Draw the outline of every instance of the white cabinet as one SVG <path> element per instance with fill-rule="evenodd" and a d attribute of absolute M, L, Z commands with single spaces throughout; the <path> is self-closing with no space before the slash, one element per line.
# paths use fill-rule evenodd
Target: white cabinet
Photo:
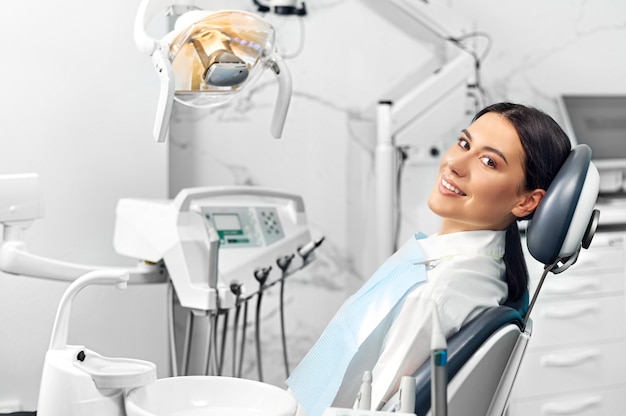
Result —
<path fill-rule="evenodd" d="M 626 231 L 598 231 L 589 250 L 583 250 L 576 264 L 560 275 L 548 274 L 531 315 L 533 322 L 533 333 L 516 384 L 509 406 L 509 416 L 527 415 L 540 416 L 567 415 L 577 416 L 626 414 L 626 314 L 624 290 L 625 274 L 625 249 Z M 526 254 L 531 280 L 531 295 L 535 290 L 544 267 Z"/>

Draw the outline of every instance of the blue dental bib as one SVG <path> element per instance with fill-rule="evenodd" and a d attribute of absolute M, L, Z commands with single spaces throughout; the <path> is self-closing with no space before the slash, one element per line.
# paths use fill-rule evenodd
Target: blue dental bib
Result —
<path fill-rule="evenodd" d="M 346 370 L 352 358 L 360 346 L 384 318 L 412 287 L 426 280 L 426 270 L 423 262 L 424 257 L 417 241 L 426 236 L 422 234 L 417 234 L 410 239 L 380 267 L 364 285 L 342 305 L 318 340 L 296 368 L 286 382 L 308 416 L 321 416 L 325 409 L 330 406 L 341 384 Z"/>

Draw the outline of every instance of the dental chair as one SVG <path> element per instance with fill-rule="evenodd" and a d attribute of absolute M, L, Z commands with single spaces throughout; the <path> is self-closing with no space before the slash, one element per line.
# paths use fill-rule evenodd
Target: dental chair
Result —
<path fill-rule="evenodd" d="M 568 158 L 548 189 L 540 205 L 526 227 L 526 240 L 530 254 L 546 267 L 530 302 L 528 292 L 520 301 L 507 303 L 484 311 L 447 340 L 447 413 L 451 416 L 500 416 L 504 415 L 514 383 L 532 333 L 532 322 L 530 315 L 547 273 L 559 274 L 575 263 L 581 248 L 588 248 L 598 224 L 599 212 L 594 209 L 599 189 L 599 175 L 591 160 L 591 149 L 585 145 L 579 145 L 573 148 Z M 445 416 L 437 410 L 431 413 L 431 362 L 425 362 L 414 375 L 416 386 L 414 413 L 418 416 Z M 400 400 L 399 393 L 390 399 L 382 410 L 394 410 Z M 33 416 L 35 412 L 20 412 L 11 416 Z"/>
<path fill-rule="evenodd" d="M 526 240 L 530 255 L 546 266 L 530 303 L 528 294 L 518 301 L 485 310 L 447 340 L 447 409 L 442 412 L 435 407 L 431 412 L 431 362 L 424 363 L 414 375 L 416 383 L 415 408 L 414 413 L 418 416 L 430 415 L 435 416 L 487 416 L 504 415 L 514 383 L 532 333 L 531 312 L 547 273 L 559 274 L 575 263 L 581 248 L 588 248 L 598 224 L 599 211 L 594 209 L 599 189 L 599 177 L 597 169 L 591 162 L 591 149 L 584 144 L 573 148 L 568 158 L 553 181 L 526 229 Z M 399 392 L 387 402 L 383 410 L 398 409 Z"/>

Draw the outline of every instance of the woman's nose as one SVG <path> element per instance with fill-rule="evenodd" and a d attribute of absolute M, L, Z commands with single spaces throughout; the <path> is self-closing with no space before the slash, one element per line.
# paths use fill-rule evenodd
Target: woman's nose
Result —
<path fill-rule="evenodd" d="M 457 176 L 462 177 L 466 175 L 467 171 L 467 163 L 466 158 L 462 155 L 449 155 L 446 159 L 446 166 L 450 172 Z"/>

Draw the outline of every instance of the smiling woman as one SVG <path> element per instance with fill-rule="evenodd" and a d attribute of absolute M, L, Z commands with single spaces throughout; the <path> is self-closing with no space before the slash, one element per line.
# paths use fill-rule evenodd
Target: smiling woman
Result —
<path fill-rule="evenodd" d="M 539 110 L 518 104 L 500 103 L 483 109 L 442 157 L 437 178 L 428 200 L 429 208 L 443 219 L 437 235 L 426 237 L 417 233 L 382 265 L 363 287 L 344 304 L 320 339 L 287 381 L 302 408 L 299 415 L 318 416 L 326 406 L 353 407 L 365 371 L 372 371 L 371 409 L 380 409 L 398 389 L 402 376 L 412 374 L 429 357 L 433 318 L 437 318 L 444 336 L 448 337 L 484 310 L 520 298 L 527 290 L 528 278 L 516 220 L 530 217 L 541 201 L 550 183 L 569 154 L 571 141 L 552 118 Z"/>
<path fill-rule="evenodd" d="M 469 128 L 463 131 L 457 143 L 444 154 L 439 168 L 439 178 L 428 200 L 430 209 L 443 218 L 440 234 L 473 230 L 502 230 L 517 217 L 524 217 L 534 210 L 546 191 L 540 189 L 524 190 L 524 151 L 514 126 L 503 116 L 497 113 L 490 112 L 475 120 Z"/>
<path fill-rule="evenodd" d="M 442 226 L 438 234 L 476 229 L 506 230 L 506 243 L 504 259 L 509 300 L 518 299 L 526 291 L 528 276 L 524 259 L 516 219 L 529 219 L 543 197 L 546 190 L 569 154 L 570 140 L 560 126 L 548 115 L 537 109 L 510 103 L 499 103 L 487 107 L 478 113 L 469 127 L 462 132 L 458 142 L 445 153 L 441 160 L 438 179 L 428 201 L 431 210 L 442 217 Z M 450 187 L 458 185 L 467 198 L 463 198 L 463 213 L 455 212 L 461 204 L 451 203 L 440 189 L 448 179 Z M 473 158 L 474 164 L 466 163 Z"/>

